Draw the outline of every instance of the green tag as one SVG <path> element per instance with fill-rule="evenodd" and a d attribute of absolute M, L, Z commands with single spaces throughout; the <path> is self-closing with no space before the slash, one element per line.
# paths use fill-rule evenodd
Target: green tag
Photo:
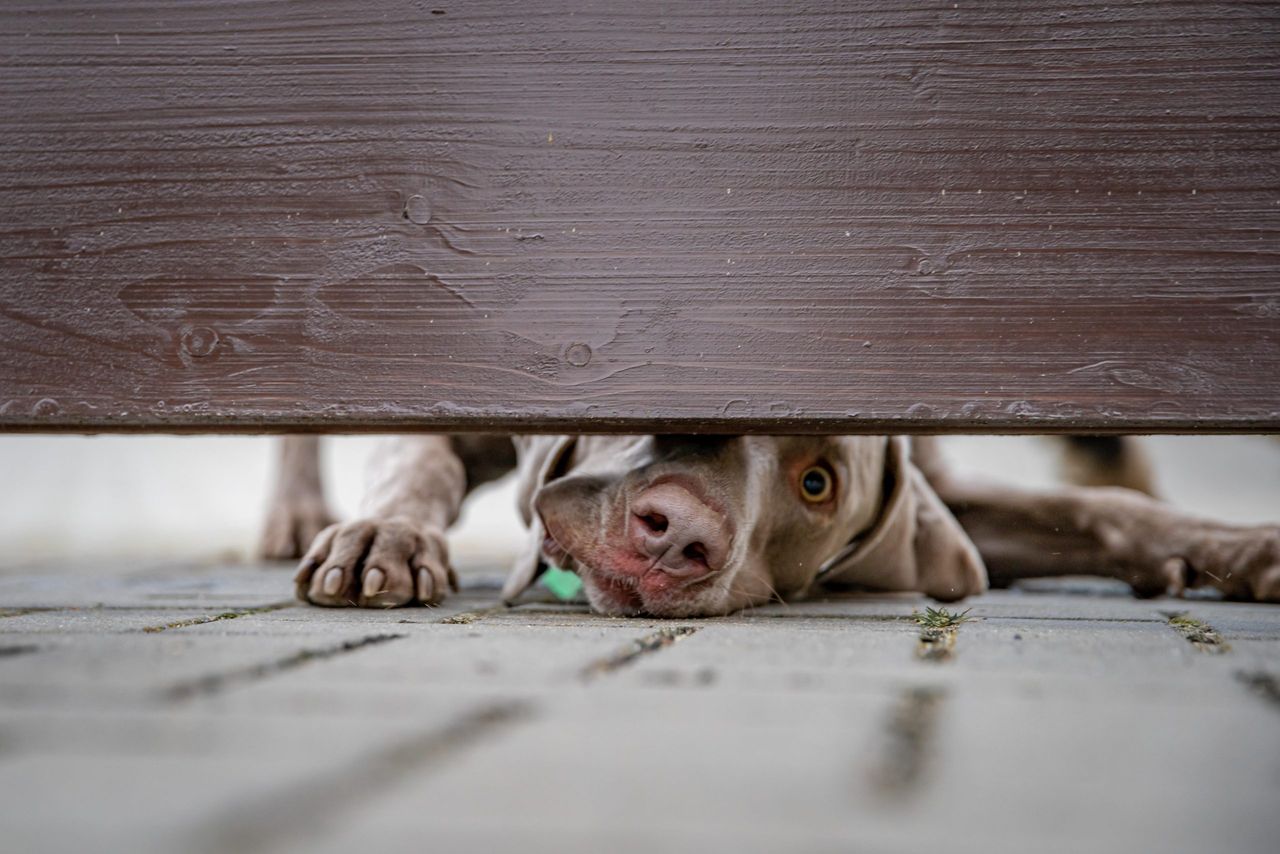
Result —
<path fill-rule="evenodd" d="M 575 573 L 563 570 L 553 566 L 549 566 L 541 577 L 541 583 L 557 598 L 563 601 L 570 601 L 575 599 L 581 591 L 583 584 L 579 576 Z"/>

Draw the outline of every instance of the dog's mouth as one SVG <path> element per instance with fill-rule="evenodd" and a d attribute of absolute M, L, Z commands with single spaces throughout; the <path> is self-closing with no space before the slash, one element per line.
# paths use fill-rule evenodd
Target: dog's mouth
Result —
<path fill-rule="evenodd" d="M 606 614 L 629 615 L 652 613 L 653 609 L 647 606 L 635 579 L 596 572 L 583 573 L 584 584 L 593 607 Z"/>
<path fill-rule="evenodd" d="M 577 559 L 557 540 L 550 527 L 544 523 L 545 532 L 541 548 L 543 559 L 550 565 L 563 570 L 576 572 L 582 579 L 589 601 L 595 609 L 609 614 L 632 615 L 645 613 L 646 607 L 636 579 L 630 577 L 615 575 L 595 569 Z"/>
<path fill-rule="evenodd" d="M 541 549 L 544 560 L 558 568 L 575 572 L 581 577 L 588 601 L 595 610 L 605 614 L 621 616 L 686 616 L 704 609 L 691 606 L 689 590 L 676 590 L 661 573 L 643 571 L 637 566 L 629 566 L 630 572 L 610 570 L 611 561 L 628 564 L 639 559 L 624 549 L 613 549 L 606 544 L 590 549 L 590 560 L 569 551 L 555 535 L 555 519 L 544 519 L 544 536 Z"/>

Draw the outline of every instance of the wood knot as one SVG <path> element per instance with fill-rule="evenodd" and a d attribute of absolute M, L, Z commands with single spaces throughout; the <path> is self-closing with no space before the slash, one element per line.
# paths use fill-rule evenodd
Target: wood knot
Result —
<path fill-rule="evenodd" d="M 427 199 L 419 193 L 408 197 L 404 204 L 402 212 L 403 218 L 420 225 L 424 225 L 428 223 L 432 215 L 431 206 Z"/>
<path fill-rule="evenodd" d="M 183 334 L 181 340 L 182 349 L 191 356 L 198 358 L 206 357 L 214 353 L 219 343 L 219 337 L 214 329 L 204 326 L 198 326 L 187 329 Z"/>
<path fill-rule="evenodd" d="M 61 406 L 55 399 L 49 398 L 43 398 L 34 404 L 31 411 L 33 416 L 42 417 L 49 417 L 58 415 L 61 411 Z"/>

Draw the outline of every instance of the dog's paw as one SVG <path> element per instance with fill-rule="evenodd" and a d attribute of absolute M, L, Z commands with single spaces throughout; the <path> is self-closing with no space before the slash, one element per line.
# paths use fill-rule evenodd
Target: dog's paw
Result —
<path fill-rule="evenodd" d="M 1138 595 L 1159 595 L 1166 592 L 1179 595 L 1186 589 L 1213 587 L 1232 599 L 1280 602 L 1280 526 L 1233 527 L 1216 525 L 1196 531 L 1170 532 L 1166 542 L 1182 540 L 1186 545 L 1175 554 L 1154 555 L 1126 579 Z"/>
<path fill-rule="evenodd" d="M 292 560 L 301 557 L 321 532 L 336 521 L 323 501 L 282 499 L 275 502 L 269 511 L 258 546 L 258 556 L 270 560 Z"/>
<path fill-rule="evenodd" d="M 1188 586 L 1211 586 L 1221 590 L 1228 598 L 1280 603 L 1280 527 L 1264 527 L 1235 529 L 1224 536 L 1208 539 L 1199 550 L 1194 550 L 1186 568 L 1191 580 Z"/>
<path fill-rule="evenodd" d="M 302 561 L 295 582 L 299 598 L 317 605 L 336 607 L 395 607 L 412 603 L 435 604 L 442 600 L 450 589 L 456 590 L 456 577 L 449 566 L 443 532 L 428 526 L 421 526 L 402 519 L 365 519 L 331 526 L 321 531 Z"/>

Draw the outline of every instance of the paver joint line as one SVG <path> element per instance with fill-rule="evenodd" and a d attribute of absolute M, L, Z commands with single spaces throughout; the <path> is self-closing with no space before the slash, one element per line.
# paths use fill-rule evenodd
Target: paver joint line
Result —
<path fill-rule="evenodd" d="M 239 618 L 245 616 L 266 613 L 293 607 L 298 603 L 289 600 L 260 607 L 225 611 L 220 613 L 170 622 L 170 623 L 144 627 L 141 631 L 148 633 L 156 633 L 198 625 Z"/>
<path fill-rule="evenodd" d="M 631 663 L 641 656 L 652 653 L 671 645 L 680 639 L 694 633 L 699 629 L 691 626 L 683 626 L 662 629 L 633 641 L 630 646 L 616 653 L 588 664 L 581 672 L 581 677 L 587 681 L 617 670 Z"/>
<path fill-rule="evenodd" d="M 39 651 L 39 646 L 28 644 L 22 644 L 20 645 L 14 645 L 0 646 L 0 658 L 4 658 L 9 657 L 32 653 Z"/>
<path fill-rule="evenodd" d="M 888 720 L 885 752 L 880 761 L 872 770 L 872 781 L 881 795 L 893 800 L 900 800 L 920 785 L 928 764 L 938 717 L 946 692 L 942 687 L 922 685 L 908 688 L 902 692 Z"/>
<path fill-rule="evenodd" d="M 308 663 L 334 657 L 370 646 L 404 638 L 407 635 L 386 633 L 367 636 L 318 649 L 304 649 L 291 655 L 239 669 L 209 675 L 193 680 L 176 684 L 163 692 L 163 698 L 169 701 L 183 701 L 197 696 L 216 693 L 232 685 L 256 681 L 272 675 L 294 669 Z"/>
<path fill-rule="evenodd" d="M 1280 679 L 1274 674 L 1259 670 L 1257 671 L 1237 671 L 1235 675 L 1239 681 L 1276 711 L 1280 711 Z"/>
<path fill-rule="evenodd" d="M 0 619 L 14 617 L 24 616 L 30 614 L 50 611 L 61 610 L 57 608 L 36 608 L 0 609 Z"/>

